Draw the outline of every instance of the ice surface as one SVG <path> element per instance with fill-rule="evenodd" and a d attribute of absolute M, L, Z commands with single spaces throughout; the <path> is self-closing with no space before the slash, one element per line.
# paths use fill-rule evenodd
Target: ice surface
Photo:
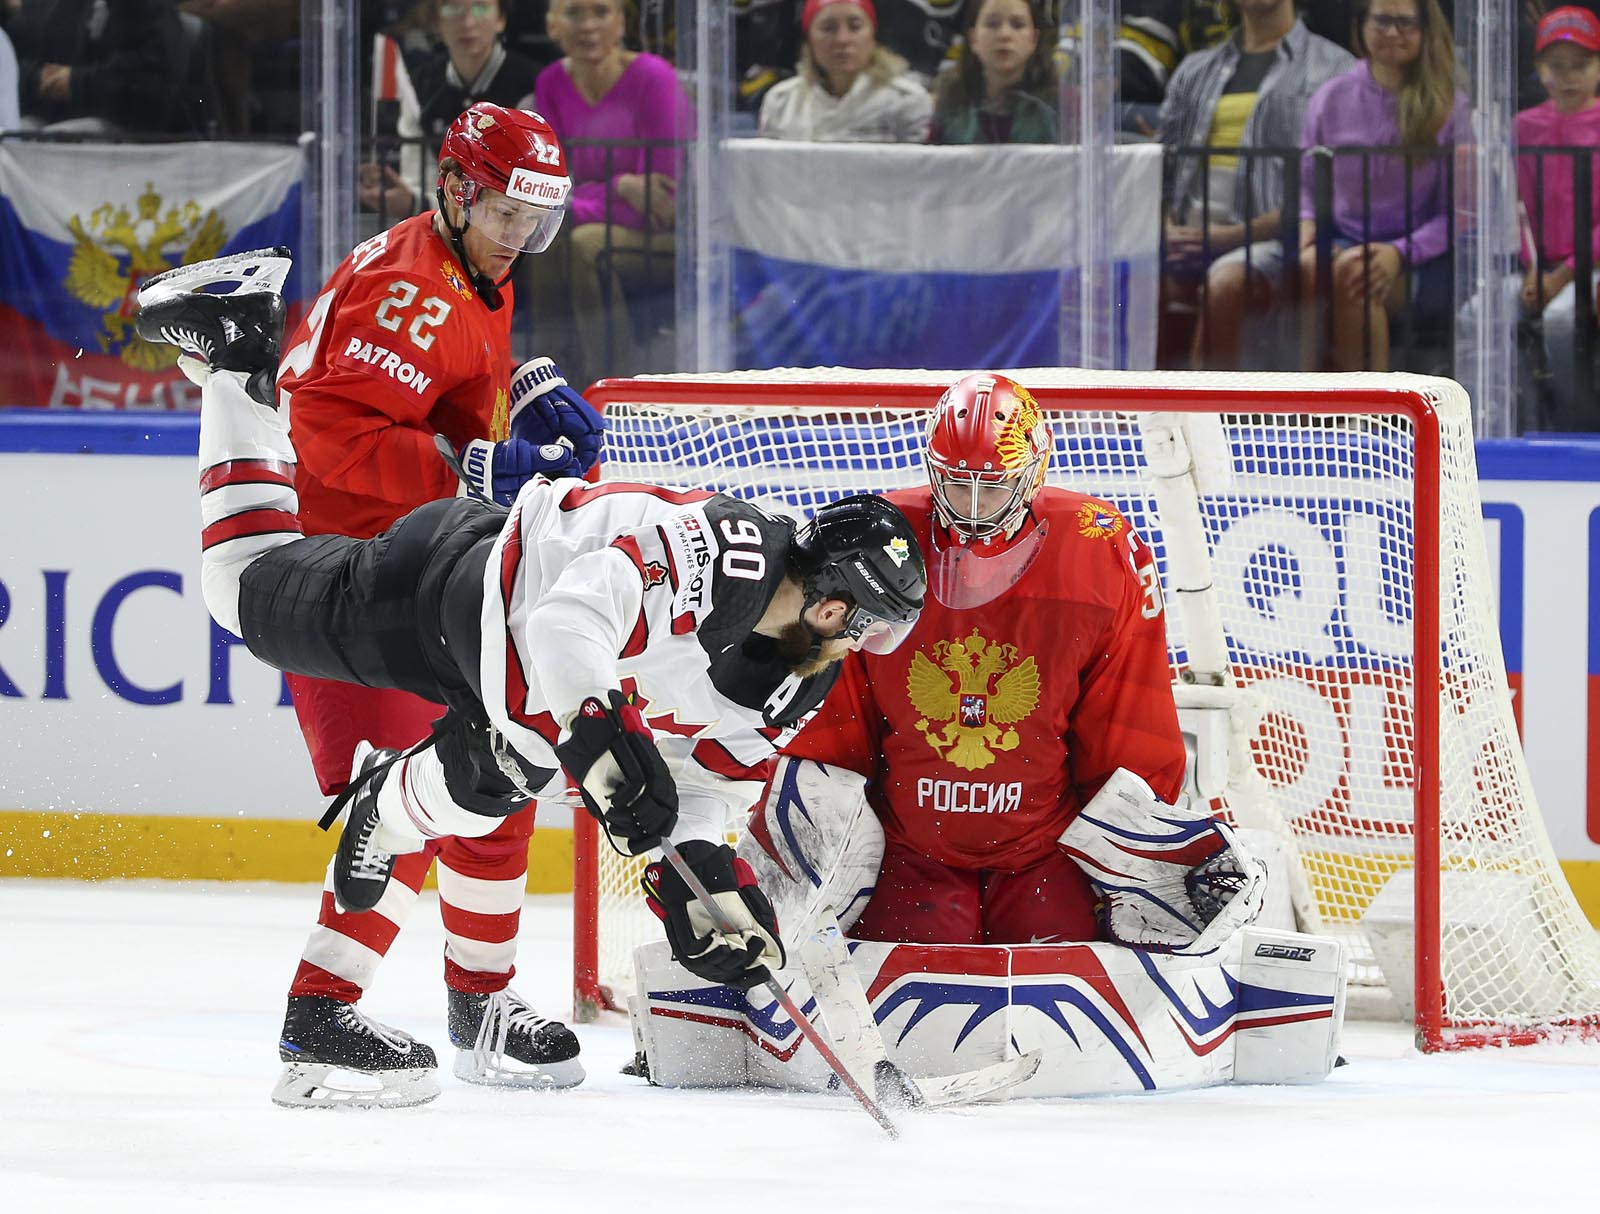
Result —
<path fill-rule="evenodd" d="M 1439 1057 L 1417 1055 L 1403 1027 L 1351 1024 L 1345 1040 L 1349 1065 L 1315 1088 L 1241 1088 L 901 1114 L 903 1140 L 893 1144 L 844 1097 L 665 1091 L 617 1074 L 633 1048 L 622 1018 L 579 1028 L 589 1080 L 569 1093 L 506 1093 L 465 1086 L 449 1074 L 437 900 L 424 896 L 363 1006 L 373 1015 L 412 1032 L 441 1051 L 443 1096 L 421 1109 L 285 1111 L 269 1104 L 284 995 L 318 902 L 309 886 L 8 881 L 0 883 L 0 1205 L 6 1214 L 227 1209 L 238 1213 L 558 1211 L 966 1211 L 1021 1210 L 1305 1212 L 1570 1210 L 1594 1206 L 1596 1131 L 1600 1124 L 1600 1045 L 1552 1045 Z M 516 988 L 546 1013 L 566 1015 L 570 999 L 569 900 L 529 899 Z"/>

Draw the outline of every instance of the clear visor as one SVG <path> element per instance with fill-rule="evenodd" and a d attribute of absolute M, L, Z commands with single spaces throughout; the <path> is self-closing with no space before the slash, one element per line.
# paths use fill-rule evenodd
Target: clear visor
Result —
<path fill-rule="evenodd" d="M 916 623 L 917 613 L 904 620 L 892 620 L 881 618 L 857 605 L 841 631 L 840 637 L 857 643 L 860 649 L 876 654 L 887 654 L 897 648 L 906 638 Z"/>
<path fill-rule="evenodd" d="M 952 609 L 967 610 L 986 604 L 1003 595 L 1023 577 L 1040 553 L 1049 527 L 1046 519 L 1010 540 L 973 543 L 958 539 L 953 543 L 946 536 L 944 528 L 934 527 L 932 539 L 932 559 L 929 565 L 929 586 L 936 599 Z"/>
<path fill-rule="evenodd" d="M 1015 472 L 977 471 L 930 465 L 930 481 L 936 501 L 948 524 L 963 541 L 996 537 L 1008 532 L 1020 521 L 1027 507 L 1027 494 L 1037 475 L 1037 462 Z"/>
<path fill-rule="evenodd" d="M 565 217 L 565 207 L 550 208 L 511 198 L 501 193 L 485 189 L 464 213 L 464 224 L 512 253 L 539 253 L 548 248 L 558 232 Z"/>

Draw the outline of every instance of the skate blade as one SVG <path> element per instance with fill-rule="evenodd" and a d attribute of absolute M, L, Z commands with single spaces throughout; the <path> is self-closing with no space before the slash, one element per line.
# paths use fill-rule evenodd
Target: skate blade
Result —
<path fill-rule="evenodd" d="M 425 1104 L 438 1096 L 442 1090 L 432 1067 L 379 1072 L 359 1072 L 326 1064 L 289 1063 L 270 1094 L 274 1104 L 287 1108 L 403 1108 Z"/>
<path fill-rule="evenodd" d="M 292 264 L 290 250 L 284 245 L 233 254 L 177 267 L 144 280 L 137 295 L 138 305 L 143 308 L 204 287 L 229 287 L 208 293 L 231 294 L 281 293 Z"/>
<path fill-rule="evenodd" d="M 454 1076 L 465 1082 L 481 1086 L 526 1089 L 562 1089 L 578 1086 L 587 1076 L 578 1058 L 547 1064 L 529 1064 L 505 1057 L 497 1064 L 487 1061 L 480 1065 L 471 1049 L 458 1050 L 453 1069 Z"/>

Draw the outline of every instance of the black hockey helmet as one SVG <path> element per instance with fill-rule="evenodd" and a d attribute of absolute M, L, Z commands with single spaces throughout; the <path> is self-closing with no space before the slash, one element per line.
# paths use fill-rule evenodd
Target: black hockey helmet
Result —
<path fill-rule="evenodd" d="M 889 652 L 902 641 L 915 622 L 923 603 L 927 582 L 925 560 L 907 517 L 886 499 L 872 495 L 853 495 L 825 505 L 793 535 L 789 564 L 803 587 L 806 607 L 825 599 L 842 599 L 855 605 L 841 635 L 863 642 L 862 647 L 875 653 Z"/>

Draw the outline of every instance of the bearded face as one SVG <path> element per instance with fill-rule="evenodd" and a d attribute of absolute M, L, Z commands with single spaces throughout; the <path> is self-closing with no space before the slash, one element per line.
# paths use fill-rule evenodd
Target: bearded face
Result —
<path fill-rule="evenodd" d="M 785 625 L 780 633 L 773 641 L 778 658 L 795 674 L 802 678 L 807 678 L 822 671 L 845 656 L 850 650 L 850 644 L 847 640 L 832 638 L 824 640 L 819 656 L 812 660 L 810 656 L 815 634 L 798 619 Z"/>

